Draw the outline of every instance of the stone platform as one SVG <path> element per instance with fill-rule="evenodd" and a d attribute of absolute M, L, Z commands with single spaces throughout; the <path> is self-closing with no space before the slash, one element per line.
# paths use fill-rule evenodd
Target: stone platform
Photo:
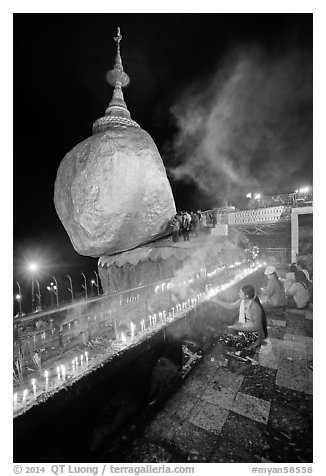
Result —
<path fill-rule="evenodd" d="M 174 394 L 164 404 L 154 408 L 146 421 L 138 422 L 125 431 L 117 445 L 118 450 L 105 449 L 99 457 L 99 461 L 142 462 L 249 462 L 301 463 L 312 462 L 312 432 L 313 390 L 312 385 L 313 343 L 312 331 L 313 317 L 312 310 L 304 311 L 289 310 L 282 314 L 268 313 L 268 327 L 269 335 L 264 346 L 249 360 L 245 361 L 227 354 L 231 349 L 216 339 L 200 361 L 185 378 Z M 229 360 L 225 367 L 221 365 L 225 357 Z"/>

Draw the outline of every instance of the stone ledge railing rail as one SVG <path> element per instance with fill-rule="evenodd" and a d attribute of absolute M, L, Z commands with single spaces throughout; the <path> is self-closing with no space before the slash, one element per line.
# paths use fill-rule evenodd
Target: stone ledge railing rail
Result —
<path fill-rule="evenodd" d="M 121 330 L 128 333 L 131 320 L 139 326 L 141 320 L 148 317 L 151 312 L 148 308 L 148 300 L 157 294 L 157 303 L 169 303 L 174 306 L 170 296 L 171 290 L 170 284 L 174 277 L 172 277 L 163 281 L 117 293 L 102 296 L 91 301 L 87 301 L 77 306 L 68 306 L 65 311 L 57 313 L 51 320 L 46 312 L 41 320 L 39 315 L 28 319 L 16 319 L 14 325 L 14 358 L 20 351 L 24 354 L 25 367 L 33 367 L 33 356 L 35 352 L 41 353 L 43 363 L 62 352 L 81 346 L 85 346 L 105 332 L 113 340 L 121 337 Z M 203 270 L 189 277 L 189 283 L 185 297 L 185 301 L 192 299 L 194 293 L 200 293 L 214 285 L 223 283 L 228 280 L 232 279 L 235 275 L 254 263 L 246 259 L 241 262 L 225 266 L 220 265 Z M 40 323 L 40 328 L 35 330 L 36 323 Z M 160 313 L 155 307 L 155 312 L 158 318 Z M 20 333 L 16 330 L 20 326 Z"/>

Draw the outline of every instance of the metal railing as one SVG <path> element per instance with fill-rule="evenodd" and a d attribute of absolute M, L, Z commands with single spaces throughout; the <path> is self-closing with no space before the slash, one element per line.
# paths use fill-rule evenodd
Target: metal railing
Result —
<path fill-rule="evenodd" d="M 157 314 L 163 310 L 159 310 L 159 306 L 173 306 L 171 299 L 171 288 L 170 284 L 175 277 L 171 277 L 164 280 L 117 293 L 103 295 L 83 303 L 72 304 L 57 312 L 45 312 L 41 315 L 17 318 L 14 323 L 14 356 L 21 352 L 25 355 L 27 365 L 32 366 L 32 360 L 34 352 L 41 352 L 42 360 L 45 361 L 63 351 L 72 349 L 81 345 L 86 345 L 99 335 L 108 334 L 113 341 L 122 330 L 129 332 L 126 324 L 130 325 L 131 320 L 138 323 L 152 312 Z M 249 259 L 226 266 L 216 265 L 209 268 L 200 270 L 183 283 L 189 298 L 204 290 L 207 284 L 219 283 L 231 278 L 245 266 L 248 267 Z M 150 311 L 148 306 L 149 302 L 154 310 Z"/>
<path fill-rule="evenodd" d="M 217 215 L 218 222 L 223 223 L 227 223 L 225 218 L 229 212 L 230 213 L 245 210 L 249 210 L 263 208 L 280 207 L 278 206 L 291 207 L 296 207 L 313 206 L 313 192 L 312 190 L 305 193 L 295 192 L 281 195 L 265 196 L 258 199 L 249 199 L 248 205 L 240 210 L 233 206 L 210 209 L 202 212 L 206 217 L 206 223 L 210 225 L 213 221 L 213 214 Z"/>

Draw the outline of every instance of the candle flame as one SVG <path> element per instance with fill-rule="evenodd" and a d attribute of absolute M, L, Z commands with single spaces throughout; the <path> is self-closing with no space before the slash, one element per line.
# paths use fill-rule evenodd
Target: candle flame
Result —
<path fill-rule="evenodd" d="M 136 327 L 133 323 L 133 322 L 130 323 L 131 333 L 131 338 L 134 338 L 135 334 L 135 329 Z"/>

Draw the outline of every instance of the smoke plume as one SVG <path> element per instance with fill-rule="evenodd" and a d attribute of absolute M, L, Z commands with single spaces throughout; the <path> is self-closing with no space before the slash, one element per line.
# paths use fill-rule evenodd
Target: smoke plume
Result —
<path fill-rule="evenodd" d="M 289 52 L 277 57 L 268 56 L 261 48 L 251 47 L 244 50 L 234 50 L 219 65 L 217 73 L 204 81 L 191 85 L 179 99 L 178 103 L 171 108 L 178 130 L 173 142 L 169 146 L 173 151 L 173 163 L 168 168 L 170 176 L 177 181 L 194 182 L 206 201 L 212 206 L 223 205 L 225 201 L 243 197 L 246 193 L 258 191 L 266 194 L 285 193 L 292 191 L 300 185 L 299 181 L 304 175 L 308 181 L 312 176 L 312 63 L 310 53 Z"/>

